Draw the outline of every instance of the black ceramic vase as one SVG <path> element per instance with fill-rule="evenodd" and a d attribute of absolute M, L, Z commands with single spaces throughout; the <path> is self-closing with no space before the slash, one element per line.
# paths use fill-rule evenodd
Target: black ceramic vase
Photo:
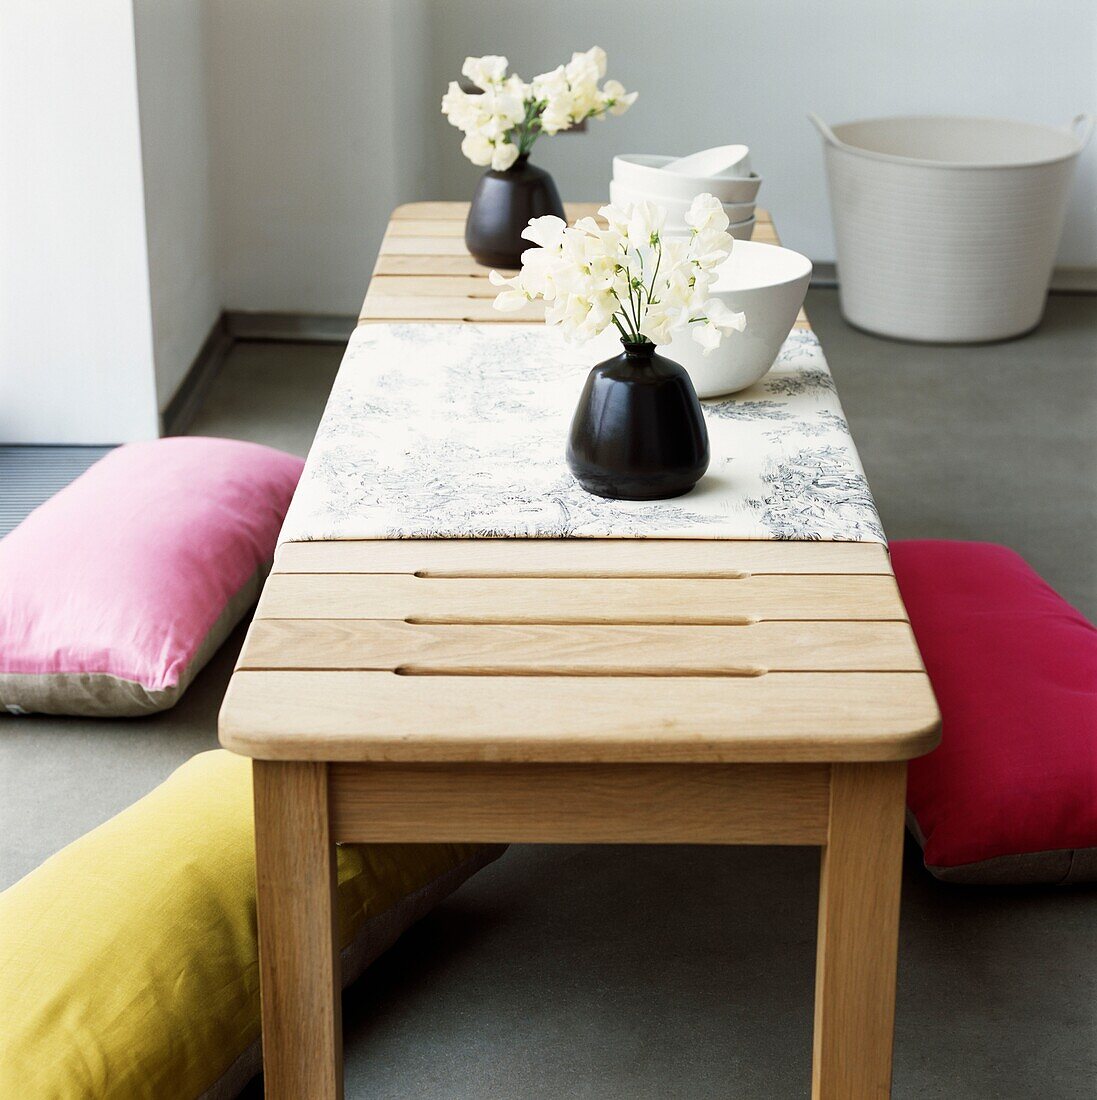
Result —
<path fill-rule="evenodd" d="M 688 492 L 707 470 L 710 454 L 707 429 L 692 380 L 682 366 L 657 354 L 653 343 L 624 343 L 624 353 L 598 364 L 589 373 L 573 419 L 567 449 L 567 464 L 583 488 L 592 494 L 613 499 L 632 500 L 668 499 Z"/>
<path fill-rule="evenodd" d="M 504 171 L 489 170 L 481 177 L 473 196 L 466 224 L 465 243 L 469 251 L 480 264 L 499 268 L 516 269 L 520 267 L 522 252 L 535 245 L 521 236 L 530 219 L 546 215 L 555 215 L 564 219 L 564 209 L 552 177 L 546 172 L 529 163 L 527 155 L 519 157 L 512 167 Z"/>

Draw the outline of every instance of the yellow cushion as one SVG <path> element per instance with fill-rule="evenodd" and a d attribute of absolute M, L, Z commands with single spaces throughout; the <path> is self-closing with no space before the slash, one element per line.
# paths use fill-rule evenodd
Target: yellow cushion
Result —
<path fill-rule="evenodd" d="M 260 1031 L 255 903 L 251 774 L 249 761 L 219 749 L 194 757 L 142 800 L 60 852 L 0 896 L 0 1097 L 86 1100 L 90 1097 L 197 1097 L 210 1088 L 256 1040 Z M 344 947 L 371 921 L 411 894 L 467 865 L 472 873 L 483 850 L 466 844 L 340 846 L 338 863 L 341 930 Z"/>

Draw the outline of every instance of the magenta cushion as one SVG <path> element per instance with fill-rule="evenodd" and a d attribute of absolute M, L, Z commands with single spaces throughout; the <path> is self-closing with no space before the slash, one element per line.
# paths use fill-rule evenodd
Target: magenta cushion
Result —
<path fill-rule="evenodd" d="M 253 443 L 203 438 L 176 437 L 118 447 L 34 512 L 0 542 L 0 704 L 12 713 L 38 712 L 95 715 L 132 715 L 169 708 L 255 600 L 274 552 L 277 536 L 304 463 L 296 457 Z"/>
<path fill-rule="evenodd" d="M 1041 579 L 1017 553 L 995 544 L 910 540 L 891 544 L 893 566 L 942 714 L 942 741 L 932 753 L 909 763 L 908 806 L 912 829 L 923 845 L 926 866 L 939 877 L 949 881 L 1015 883 L 1087 881 L 1097 879 L 1097 629 Z"/>

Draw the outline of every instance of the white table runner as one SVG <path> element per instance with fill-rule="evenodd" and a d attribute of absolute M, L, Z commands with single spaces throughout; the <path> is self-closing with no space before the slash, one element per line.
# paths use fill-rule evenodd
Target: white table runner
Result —
<path fill-rule="evenodd" d="M 812 332 L 792 330 L 771 373 L 748 391 L 703 402 L 713 456 L 708 473 L 690 494 L 670 501 L 618 502 L 591 496 L 578 486 L 565 464 L 564 449 L 571 418 L 589 367 L 621 350 L 610 333 L 586 346 L 570 346 L 543 325 L 362 324 L 351 338 L 280 537 L 280 542 L 339 539 L 468 537 L 629 537 L 885 541 L 878 516 L 819 342 Z"/>

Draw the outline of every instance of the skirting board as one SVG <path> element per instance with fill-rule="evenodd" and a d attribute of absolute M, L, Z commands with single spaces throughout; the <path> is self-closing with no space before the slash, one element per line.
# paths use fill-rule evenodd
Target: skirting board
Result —
<path fill-rule="evenodd" d="M 219 371 L 233 343 L 232 337 L 227 333 L 223 314 L 215 323 L 175 393 L 160 414 L 161 436 L 179 435 L 185 431 L 195 416 Z"/>
<path fill-rule="evenodd" d="M 286 313 L 258 313 L 226 311 L 218 318 L 177 390 L 161 414 L 161 435 L 179 435 L 186 431 L 200 407 L 234 343 L 238 340 L 346 344 L 358 320 L 350 315 L 321 315 Z"/>
<path fill-rule="evenodd" d="M 1049 289 L 1050 293 L 1081 293 L 1090 294 L 1097 293 L 1097 268 L 1077 266 L 1061 266 L 1053 269 Z M 835 262 L 825 261 L 814 261 L 811 285 L 817 288 L 836 288 L 840 284 Z"/>
<path fill-rule="evenodd" d="M 357 323 L 357 319 L 351 315 L 234 311 L 227 311 L 222 318 L 227 332 L 235 340 L 276 341 L 345 344 L 349 339 Z"/>

